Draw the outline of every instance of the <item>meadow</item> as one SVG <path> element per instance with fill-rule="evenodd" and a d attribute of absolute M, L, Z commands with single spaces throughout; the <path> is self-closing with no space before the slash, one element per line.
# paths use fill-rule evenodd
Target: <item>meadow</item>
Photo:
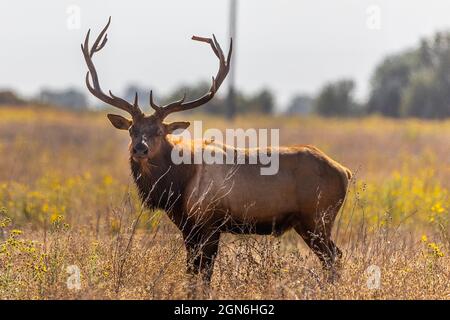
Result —
<path fill-rule="evenodd" d="M 313 144 L 352 170 L 355 174 L 344 206 L 335 223 L 334 238 L 344 254 L 340 278 L 332 282 L 328 281 L 317 259 L 293 231 L 279 238 L 229 235 L 222 238 L 208 298 L 220 299 L 450 299 L 450 121 L 396 120 L 374 117 L 350 119 L 307 117 L 268 117 L 252 115 L 240 116 L 234 122 L 199 114 L 185 116 L 190 120 L 202 119 L 204 128 L 279 128 L 281 144 Z M 181 236 L 162 211 L 151 212 L 141 207 L 130 175 L 127 146 L 129 134 L 114 129 L 102 113 L 72 113 L 55 109 L 31 106 L 22 108 L 0 107 L 0 299 L 186 299 L 185 253 Z M 74 269 L 80 270 L 81 287 L 67 286 Z"/>

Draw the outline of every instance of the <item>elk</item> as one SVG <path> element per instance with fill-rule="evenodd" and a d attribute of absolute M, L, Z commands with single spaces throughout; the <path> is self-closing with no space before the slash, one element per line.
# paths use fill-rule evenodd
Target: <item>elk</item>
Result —
<path fill-rule="evenodd" d="M 215 37 L 209 38 L 193 36 L 193 40 L 208 43 L 219 62 L 219 68 L 208 92 L 196 100 L 186 101 L 186 95 L 180 100 L 161 106 L 155 103 L 151 91 L 149 101 L 154 113 L 146 116 L 139 107 L 137 92 L 133 104 L 112 94 L 107 95 L 102 91 L 96 69 L 92 61 L 93 55 L 103 48 L 107 41 L 107 30 L 111 21 L 111 17 L 91 47 L 89 47 L 90 29 L 81 47 L 88 69 L 85 80 L 89 92 L 105 103 L 129 113 L 132 119 L 112 114 L 106 115 L 115 128 L 129 131 L 131 140 L 129 146 L 131 172 L 143 204 L 150 209 L 162 208 L 182 233 L 187 253 L 187 273 L 192 276 L 199 275 L 208 287 L 210 282 L 221 233 L 273 235 L 278 236 L 291 229 L 295 230 L 318 257 L 325 268 L 330 269 L 339 261 L 342 253 L 331 239 L 331 231 L 335 218 L 343 203 L 352 174 L 350 170 L 335 161 L 313 146 L 305 145 L 278 148 L 270 151 L 279 153 L 279 172 L 271 177 L 259 174 L 260 164 L 248 164 L 237 166 L 226 164 L 175 164 L 171 158 L 171 153 L 178 143 L 172 134 L 176 130 L 186 130 L 190 122 L 179 122 L 165 123 L 164 119 L 170 114 L 193 109 L 205 104 L 213 98 L 229 72 L 232 52 L 232 38 L 227 58 Z M 219 152 L 233 147 L 218 143 L 212 146 L 205 144 L 201 148 L 214 147 Z"/>

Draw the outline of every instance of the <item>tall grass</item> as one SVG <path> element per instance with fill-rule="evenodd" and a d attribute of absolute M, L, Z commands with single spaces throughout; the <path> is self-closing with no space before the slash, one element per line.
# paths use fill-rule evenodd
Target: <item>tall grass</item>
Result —
<path fill-rule="evenodd" d="M 185 253 L 181 235 L 162 212 L 152 212 L 142 209 L 130 176 L 127 160 L 127 134 L 113 129 L 102 114 L 78 114 L 30 107 L 22 109 L 0 108 L 0 297 L 8 299 L 115 298 L 159 299 L 186 298 Z M 337 299 L 384 299 L 391 298 L 448 299 L 450 294 L 449 268 L 450 236 L 449 225 L 450 203 L 450 121 L 389 120 L 375 117 L 353 120 L 311 118 L 267 118 L 259 116 L 242 117 L 231 123 L 217 118 L 189 115 L 191 119 L 205 119 L 204 127 L 280 128 L 282 144 L 313 144 L 356 172 L 344 207 L 335 224 L 334 237 L 344 253 L 340 279 L 330 284 L 317 259 L 294 232 L 289 232 L 280 238 L 226 235 L 222 237 L 212 283 L 210 298 Z M 67 266 L 76 265 L 81 273 L 81 290 L 68 289 Z M 380 288 L 369 289 L 374 267 L 381 271 Z"/>

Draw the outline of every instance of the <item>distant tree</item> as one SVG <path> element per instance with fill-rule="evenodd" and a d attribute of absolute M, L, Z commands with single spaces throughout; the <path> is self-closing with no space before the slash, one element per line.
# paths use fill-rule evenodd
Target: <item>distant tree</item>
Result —
<path fill-rule="evenodd" d="M 415 73 L 410 80 L 410 84 L 405 88 L 400 109 L 401 115 L 425 118 L 429 118 L 435 116 L 434 114 L 437 109 L 433 107 L 439 102 L 437 100 L 439 95 L 437 91 L 439 86 L 440 85 L 436 83 L 434 74 L 425 71 L 420 73 Z"/>
<path fill-rule="evenodd" d="M 371 84 L 371 92 L 367 107 L 369 113 L 378 113 L 388 116 L 401 117 L 441 118 L 450 116 L 450 33 L 438 33 L 429 39 L 422 39 L 417 48 L 386 58 L 376 69 Z"/>
<path fill-rule="evenodd" d="M 286 111 L 287 114 L 308 114 L 312 111 L 313 103 L 314 102 L 313 98 L 307 95 L 296 95 L 298 96 L 294 96 L 290 102 Z"/>
<path fill-rule="evenodd" d="M 8 105 L 13 106 L 22 105 L 26 103 L 26 101 L 21 98 L 18 97 L 16 93 L 10 90 L 3 90 L 5 91 L 0 91 L 0 105 Z"/>
<path fill-rule="evenodd" d="M 386 58 L 377 68 L 371 82 L 372 89 L 368 104 L 368 113 L 379 113 L 387 116 L 396 117 L 400 117 L 400 108 L 403 91 L 409 83 L 410 78 L 414 65 L 418 64 L 417 56 L 413 53 L 408 52 L 403 54 Z"/>
<path fill-rule="evenodd" d="M 428 43 L 429 42 L 424 39 L 422 39 L 420 43 L 419 54 L 419 59 L 421 66 L 426 68 L 432 66 L 433 62 L 432 51 Z"/>
<path fill-rule="evenodd" d="M 240 105 L 238 105 L 238 112 L 245 113 L 250 112 L 257 113 L 270 114 L 274 112 L 275 106 L 275 98 L 271 91 L 267 89 L 263 89 L 254 95 L 243 99 L 241 98 Z"/>
<path fill-rule="evenodd" d="M 325 116 L 346 116 L 355 114 L 357 110 L 357 105 L 354 100 L 353 93 L 355 85 L 353 81 L 345 79 L 326 84 L 315 100 L 313 107 L 315 113 Z"/>
<path fill-rule="evenodd" d="M 41 103 L 51 104 L 57 106 L 64 107 L 76 110 L 82 110 L 87 109 L 87 105 L 88 105 L 86 97 L 83 93 L 74 88 L 70 88 L 66 90 L 57 91 L 48 89 L 43 89 L 39 95 L 39 99 Z"/>

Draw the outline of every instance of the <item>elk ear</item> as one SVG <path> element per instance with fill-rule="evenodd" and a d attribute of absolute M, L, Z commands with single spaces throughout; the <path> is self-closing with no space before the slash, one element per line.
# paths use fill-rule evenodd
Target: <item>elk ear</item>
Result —
<path fill-rule="evenodd" d="M 119 115 L 109 114 L 107 114 L 107 116 L 110 121 L 115 128 L 122 130 L 128 130 L 130 127 L 132 123 L 133 122 Z"/>
<path fill-rule="evenodd" d="M 184 130 L 188 128 L 190 124 L 190 122 L 172 122 L 174 123 L 166 124 L 165 123 L 166 131 L 169 135 L 170 134 L 177 130 Z"/>

